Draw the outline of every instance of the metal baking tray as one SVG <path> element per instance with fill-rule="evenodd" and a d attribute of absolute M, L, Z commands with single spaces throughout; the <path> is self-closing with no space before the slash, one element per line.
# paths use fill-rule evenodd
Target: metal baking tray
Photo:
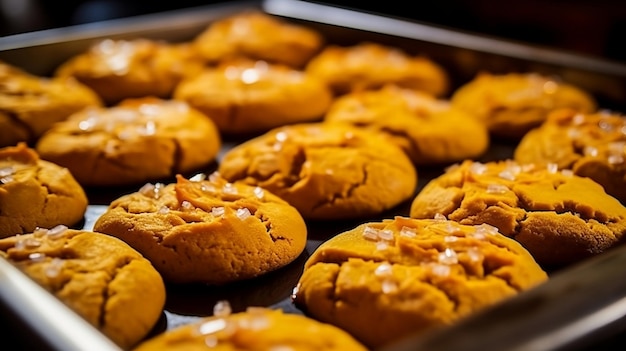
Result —
<path fill-rule="evenodd" d="M 398 47 L 411 54 L 424 54 L 443 65 L 450 74 L 453 89 L 473 78 L 479 72 L 504 73 L 514 71 L 531 71 L 557 76 L 592 93 L 602 108 L 626 112 L 626 64 L 507 40 L 448 29 L 414 21 L 316 3 L 294 0 L 267 0 L 263 1 L 234 1 L 186 9 L 14 35 L 0 38 L 0 59 L 38 75 L 49 75 L 62 61 L 83 51 L 101 38 L 151 38 L 178 42 L 190 40 L 213 21 L 246 9 L 256 9 L 319 30 L 330 44 L 349 45 L 368 40 Z M 626 343 L 626 247 L 619 247 L 573 266 L 550 272 L 550 281 L 436 333 L 406 338 L 386 347 L 384 351 L 417 350 L 582 350 Z M 116 346 L 5 261 L 0 258 L 0 336 L 16 342 L 15 350 L 117 350 Z M 325 240 L 360 223 L 360 221 L 308 222 L 309 236 L 305 251 L 296 261 L 284 268 L 261 277 L 217 288 L 201 285 L 168 286 L 166 306 L 161 319 L 151 335 L 185 324 L 211 314 L 216 301 L 227 299 L 235 311 L 242 311 L 248 306 L 264 306 L 281 309 L 291 313 L 302 313 L 291 304 L 290 296 L 307 258 Z M 90 203 L 82 228 L 90 229 L 112 199 L 137 189 L 131 188 L 87 189 Z M 494 142 L 482 161 L 511 157 L 514 146 Z M 419 180 L 418 191 L 428 181 L 442 172 L 441 168 L 418 168 Z M 408 215 L 410 203 L 406 203 L 380 216 Z M 225 140 L 220 158 L 235 142 Z"/>

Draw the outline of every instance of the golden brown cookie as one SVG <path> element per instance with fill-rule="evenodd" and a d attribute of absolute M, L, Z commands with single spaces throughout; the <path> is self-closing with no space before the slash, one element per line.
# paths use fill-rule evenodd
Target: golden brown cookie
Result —
<path fill-rule="evenodd" d="M 34 143 L 36 139 L 55 123 L 64 120 L 72 114 L 88 106 L 101 106 L 102 102 L 94 91 L 73 79 L 52 79 L 44 77 L 35 76 L 6 63 L 0 62 L 0 147 L 13 146 L 20 142 Z"/>
<path fill-rule="evenodd" d="M 147 183 L 137 192 L 123 196 L 113 201 L 107 210 L 94 224 L 94 230 L 115 236 L 125 241 L 149 259 L 168 283 L 202 283 L 217 285 L 253 278 L 285 266 L 293 261 L 303 252 L 307 238 L 307 229 L 304 221 L 296 209 L 268 191 L 258 187 L 230 183 L 213 173 L 207 180 L 190 181 L 178 175 L 176 184 Z"/>
<path fill-rule="evenodd" d="M 540 127 L 530 131 L 522 139 L 514 151 L 514 159 L 521 163 L 553 164 L 560 169 L 570 169 L 577 175 L 590 178 L 601 184 L 607 193 L 626 204 L 626 120 L 622 114 L 608 111 L 585 114 L 569 109 L 561 109 L 548 115 L 547 119 Z"/>
<path fill-rule="evenodd" d="M 146 337 L 162 315 L 166 293 L 163 280 L 148 260 L 119 239 L 104 234 L 88 231 L 67 229 L 64 225 L 47 229 L 39 228 L 32 233 L 0 239 L 0 256 L 6 258 L 43 287 L 124 349 L 130 348 Z"/>
<path fill-rule="evenodd" d="M 153 96 L 165 99 L 170 98 L 175 87 L 183 77 L 197 74 L 204 66 L 204 60 L 199 57 L 191 44 L 184 43 L 176 44 L 140 38 L 132 40 L 123 40 L 105 39 L 96 43 L 86 51 L 71 58 L 61 64 L 55 71 L 55 76 L 62 77 L 73 77 L 84 84 L 92 88 L 103 100 L 108 105 L 114 105 L 127 98 L 136 98 L 148 96 Z"/>
<path fill-rule="evenodd" d="M 439 217 L 431 220 L 397 217 L 379 222 L 365 223 L 338 235 L 323 243 L 306 262 L 303 273 L 294 291 L 294 303 L 312 317 L 337 326 L 349 332 L 368 347 L 375 349 L 407 335 L 422 333 L 453 324 L 462 318 L 533 287 L 547 280 L 547 275 L 528 252 L 517 242 L 500 234 L 497 229 L 488 225 L 464 225 Z"/>
<path fill-rule="evenodd" d="M 398 48 L 371 42 L 364 42 L 351 46 L 328 45 L 321 52 L 310 60 L 306 67 L 306 72 L 325 81 L 337 95 L 355 91 L 379 88 L 387 84 L 393 84 L 410 89 L 423 91 L 435 96 L 442 96 L 449 91 L 449 76 L 443 67 L 429 58 L 420 55 L 412 56 Z"/>
<path fill-rule="evenodd" d="M 605 192 L 601 185 L 588 178 L 578 176 L 569 171 L 558 171 L 555 165 L 542 167 L 531 164 L 519 164 L 509 159 L 484 163 L 467 161 L 449 168 L 445 173 L 429 182 L 416 196 L 411 206 L 410 216 L 414 218 L 432 218 L 438 214 L 460 223 L 476 225 L 486 223 L 497 227 L 501 233 L 518 241 L 530 252 L 541 265 L 548 268 L 564 266 L 603 252 L 623 241 L 626 230 L 626 208 L 617 200 Z"/>
<path fill-rule="evenodd" d="M 246 11 L 235 14 L 212 23 L 193 40 L 193 45 L 203 58 L 210 63 L 217 63 L 240 58 L 246 58 L 283 64 L 297 68 L 302 68 L 311 57 L 318 53 L 325 41 L 320 33 L 310 28 L 290 23 L 273 16 L 257 11 Z"/>
<path fill-rule="evenodd" d="M 321 120 L 332 100 L 332 94 L 324 82 L 301 71 L 277 64 L 270 64 L 264 61 L 254 61 L 242 60 L 223 64 L 218 67 L 208 68 L 201 74 L 182 81 L 173 95 L 176 99 L 187 102 L 213 119 L 222 133 L 230 135 L 257 134 L 281 125 Z"/>
<path fill-rule="evenodd" d="M 286 313 L 281 310 L 261 307 L 248 307 L 244 312 L 230 313 L 228 302 L 220 301 L 216 306 L 214 316 L 204 318 L 199 321 L 170 330 L 140 344 L 134 351 L 189 350 L 200 350 L 213 349 L 227 351 L 263 350 L 306 351 L 367 351 L 366 347 L 353 338 L 350 334 L 332 325 L 320 322 L 300 314 Z"/>
<path fill-rule="evenodd" d="M 341 124 L 307 123 L 276 128 L 264 134 L 238 145 L 226 152 L 218 167 L 219 174 L 231 182 L 239 181 L 267 189 L 296 207 L 305 219 L 322 220 L 363 218 L 377 215 L 400 204 L 413 196 L 417 183 L 417 171 L 408 156 L 397 146 L 387 142 L 385 137 L 375 132 Z"/>
<path fill-rule="evenodd" d="M 27 147 L 25 143 L 20 143 L 16 146 L 0 148 L 0 238 L 32 232 L 38 227 L 50 228 L 59 225 L 74 226 L 83 219 L 88 203 L 88 199 L 82 187 L 67 169 L 56 164 L 40 159 L 35 150 Z"/>
<path fill-rule="evenodd" d="M 131 185 L 173 177 L 177 173 L 186 173 L 194 171 L 209 164 L 214 161 L 221 146 L 220 134 L 214 123 L 205 115 L 183 102 L 153 98 L 128 99 L 113 107 L 88 109 L 75 114 L 63 122 L 56 125 L 40 138 L 36 147 L 42 158 L 68 168 L 79 182 L 84 186 L 102 186 Z"/>
<path fill-rule="evenodd" d="M 492 135 L 506 139 L 519 140 L 525 133 L 541 124 L 545 120 L 548 113 L 554 109 L 568 107 L 584 112 L 593 112 L 596 108 L 596 102 L 592 96 L 580 88 L 562 81 L 535 73 L 521 73 L 493 74 L 482 72 L 469 82 L 458 88 L 451 96 L 451 102 L 453 106 L 471 114 L 480 121 L 486 124 Z"/>
<path fill-rule="evenodd" d="M 448 163 L 477 158 L 486 152 L 489 146 L 489 134 L 486 126 L 465 112 L 452 107 L 448 101 L 440 99 L 419 91 L 388 85 L 381 89 L 353 92 L 337 98 L 331 105 L 323 120 L 328 123 L 345 123 L 378 131 L 388 136 L 391 142 L 400 146 L 416 165 L 427 165 Z"/>

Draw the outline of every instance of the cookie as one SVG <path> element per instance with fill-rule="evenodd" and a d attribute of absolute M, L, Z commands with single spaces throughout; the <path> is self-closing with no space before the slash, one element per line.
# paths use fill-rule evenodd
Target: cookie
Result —
<path fill-rule="evenodd" d="M 189 173 L 214 162 L 221 146 L 221 138 L 215 124 L 205 115 L 183 102 L 153 98 L 126 99 L 117 106 L 88 109 L 75 114 L 66 120 L 57 124 L 42 136 L 35 146 L 42 158 L 66 167 L 70 170 L 80 184 L 84 186 L 109 186 L 132 185 L 168 178 L 173 178 L 176 173 Z"/>
<path fill-rule="evenodd" d="M 114 105 L 127 98 L 137 98 L 152 96 L 164 99 L 170 98 L 175 87 L 183 77 L 197 74 L 204 66 L 204 60 L 198 56 L 192 45 L 185 43 L 176 44 L 142 38 L 129 40 L 104 39 L 94 44 L 86 51 L 75 56 L 60 64 L 53 74 L 58 77 L 73 77 L 96 92 L 107 105 Z"/>
<path fill-rule="evenodd" d="M 31 233 L 0 239 L 0 256 L 7 259 L 83 318 L 124 349 L 130 348 L 146 337 L 161 317 L 165 302 L 165 286 L 160 276 L 148 260 L 119 239 L 104 234 L 88 231 L 67 229 L 64 225 L 47 229 L 39 228 Z"/>
<path fill-rule="evenodd" d="M 378 222 L 365 223 L 333 237 L 319 246 L 306 262 L 303 273 L 294 291 L 293 302 L 307 314 L 322 322 L 329 323 L 345 330 L 371 349 L 379 348 L 403 337 L 423 333 L 451 325 L 461 319 L 547 281 L 547 274 L 518 242 L 498 233 L 498 229 L 487 225 L 464 225 L 439 217 L 430 220 L 396 217 Z"/>
<path fill-rule="evenodd" d="M 346 125 L 318 123 L 306 123 L 277 128 L 234 147 L 225 153 L 218 167 L 218 172 L 230 182 L 239 181 L 266 189 L 279 196 L 298 209 L 305 219 L 320 220 L 353 219 L 375 216 L 395 207 L 413 196 L 417 183 L 417 171 L 409 158 L 398 146 L 388 143 L 385 137 L 375 132 Z"/>
<path fill-rule="evenodd" d="M 88 203 L 86 193 L 67 168 L 41 159 L 35 150 L 21 142 L 16 146 L 0 148 L 0 238 L 20 234 L 30 233 L 38 227 L 50 228 L 59 225 L 74 226 L 83 220 Z"/>
<path fill-rule="evenodd" d="M 14 66 L 0 62 L 0 147 L 9 146 L 14 146 L 19 142 L 33 143 L 56 122 L 63 121 L 73 113 L 89 106 L 101 106 L 102 102 L 98 95 L 89 88 L 74 79 L 48 78 L 30 74 Z"/>
<path fill-rule="evenodd" d="M 419 91 L 389 85 L 380 89 L 355 92 L 338 97 L 330 106 L 323 121 L 330 123 L 343 123 L 375 130 L 389 136 L 389 141 L 401 147 L 416 165 L 426 165 L 443 164 L 478 158 L 486 152 L 489 146 L 489 133 L 486 126 L 463 111 L 453 108 L 447 100 L 437 98 Z"/>
<path fill-rule="evenodd" d="M 450 83 L 447 71 L 439 64 L 426 56 L 418 55 L 411 55 L 401 49 L 373 42 L 365 42 L 350 46 L 328 45 L 318 54 L 311 59 L 304 70 L 310 74 L 320 78 L 330 86 L 336 95 L 341 95 L 349 92 L 370 89 L 376 89 L 388 84 L 394 84 L 405 88 L 423 91 L 432 95 L 440 97 L 448 92 Z"/>
<path fill-rule="evenodd" d="M 530 164 L 518 164 L 510 159 L 485 163 L 467 161 L 448 168 L 445 173 L 429 182 L 417 195 L 411 205 L 410 216 L 414 218 L 432 218 L 438 214 L 463 224 L 477 225 L 485 223 L 497 227 L 501 233 L 518 241 L 534 256 L 536 261 L 546 268 L 559 268 L 603 252 L 623 242 L 626 231 L 626 208 L 616 199 L 605 192 L 602 186 L 589 178 L 579 176 L 568 170 L 560 171 L 553 165 L 541 167 Z"/>
<path fill-rule="evenodd" d="M 285 266 L 293 261 L 303 252 L 307 238 L 307 229 L 304 221 L 296 209 L 270 192 L 258 187 L 230 183 L 213 173 L 207 180 L 190 181 L 179 175 L 176 183 L 165 184 L 147 184 L 137 191 L 114 200 L 94 224 L 94 230 L 118 237 L 140 252 L 149 259 L 168 283 L 201 283 L 213 285 L 220 285 L 257 277 Z"/>
<path fill-rule="evenodd" d="M 578 87 L 560 80 L 535 73 L 520 73 L 494 74 L 482 72 L 472 80 L 458 88 L 452 95 L 450 99 L 453 106 L 471 114 L 480 121 L 486 124 L 491 134 L 499 138 L 517 141 L 526 133 L 544 122 L 549 112 L 555 109 L 567 107 L 583 112 L 593 112 L 597 107 L 596 101 L 589 93 Z"/>
<path fill-rule="evenodd" d="M 213 119 L 221 133 L 231 136 L 259 134 L 273 128 L 288 124 L 321 120 L 332 100 L 332 94 L 324 82 L 301 71 L 278 64 L 272 64 L 262 61 L 237 60 L 216 67 L 208 68 L 199 75 L 183 80 L 174 92 L 175 99 L 187 102 Z"/>
<path fill-rule="evenodd" d="M 366 347 L 353 338 L 350 334 L 332 325 L 320 322 L 300 314 L 286 313 L 279 309 L 271 309 L 263 307 L 248 307 L 245 311 L 232 313 L 228 301 L 220 301 L 214 308 L 215 312 L 214 316 L 204 318 L 199 321 L 175 328 L 146 341 L 139 345 L 134 351 L 181 350 L 216 348 L 220 350 L 290 350 L 367 351 Z"/>
<path fill-rule="evenodd" d="M 561 109 L 548 115 L 547 120 L 539 127 L 527 133 L 521 140 L 514 151 L 514 159 L 521 163 L 552 164 L 560 169 L 568 169 L 577 175 L 590 178 L 601 184 L 607 193 L 617 198 L 622 204 L 626 203 L 626 165 L 625 161 L 626 133 L 626 120 L 622 114 L 616 112 L 606 111 L 585 114 L 569 109 Z"/>
<path fill-rule="evenodd" d="M 194 47 L 209 64 L 214 64 L 234 59 L 245 58 L 283 64 L 296 68 L 302 68 L 311 57 L 318 53 L 324 43 L 324 39 L 321 34 L 311 28 L 287 22 L 277 17 L 256 11 L 245 11 L 223 18 L 212 23 L 193 40 Z"/>

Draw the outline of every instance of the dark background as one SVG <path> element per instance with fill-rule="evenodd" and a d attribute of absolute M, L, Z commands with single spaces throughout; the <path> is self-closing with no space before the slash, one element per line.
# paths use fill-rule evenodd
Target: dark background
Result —
<path fill-rule="evenodd" d="M 382 0 L 376 1 L 335 1 L 329 0 L 320 2 L 442 26 L 454 29 L 521 41 L 626 63 L 626 2 L 610 0 L 579 0 L 573 1 L 551 0 L 508 0 L 504 1 L 488 0 L 453 0 L 407 1 Z M 149 1 L 142 0 L 0 0 L 0 36 L 84 23 L 205 5 L 225 1 L 195 0 Z"/>

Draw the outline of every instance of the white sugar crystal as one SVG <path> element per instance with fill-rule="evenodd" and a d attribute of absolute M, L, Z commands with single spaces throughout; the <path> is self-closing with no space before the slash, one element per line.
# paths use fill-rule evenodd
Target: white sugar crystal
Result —
<path fill-rule="evenodd" d="M 247 208 L 241 208 L 236 210 L 236 215 L 239 219 L 243 221 L 244 220 L 251 216 L 251 213 L 249 209 Z"/>
<path fill-rule="evenodd" d="M 438 256 L 439 263 L 444 264 L 454 264 L 458 263 L 458 257 L 456 251 L 450 248 L 446 248 L 443 252 L 439 253 L 439 258 Z"/>

